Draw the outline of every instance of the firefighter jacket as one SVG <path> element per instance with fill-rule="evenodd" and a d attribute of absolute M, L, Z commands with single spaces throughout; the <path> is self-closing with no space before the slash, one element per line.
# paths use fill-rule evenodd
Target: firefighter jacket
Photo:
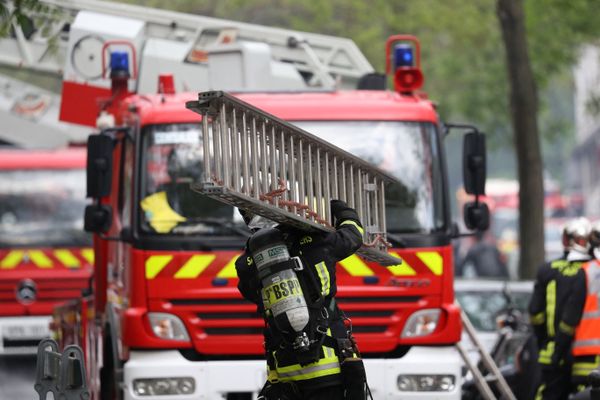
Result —
<path fill-rule="evenodd" d="M 291 256 L 299 256 L 305 269 L 296 273 L 312 274 L 312 279 L 316 280 L 329 315 L 329 326 L 325 334 L 330 338 L 317 348 L 318 361 L 307 364 L 302 363 L 292 349 L 285 345 L 282 335 L 267 321 L 265 332 L 265 346 L 268 369 L 268 379 L 270 383 L 283 382 L 293 382 L 306 388 L 316 388 L 342 383 L 340 374 L 341 370 L 336 348 L 330 344 L 339 339 L 347 338 L 348 334 L 334 299 L 337 290 L 335 264 L 353 254 L 362 244 L 363 229 L 355 211 L 346 207 L 337 217 L 336 232 L 315 232 L 309 233 L 282 226 L 277 227 L 282 231 Z M 261 289 L 256 267 L 247 248 L 245 252 L 236 260 L 236 269 L 239 279 L 238 288 L 243 296 L 257 305 L 259 312 L 263 312 Z"/>
<path fill-rule="evenodd" d="M 543 365 L 557 367 L 568 357 L 576 328 L 581 319 L 586 291 L 585 274 L 582 267 L 586 260 L 559 259 L 543 265 L 538 271 L 533 293 L 529 308 L 531 320 L 538 343 L 539 351 L 539 357 L 538 362 Z"/>
<path fill-rule="evenodd" d="M 579 376 L 586 378 L 592 370 L 597 369 L 600 364 L 600 263 L 597 259 L 584 264 L 582 268 L 585 273 L 587 290 L 583 314 L 580 323 L 575 330 L 575 334 L 572 352 L 574 356 L 574 362 L 572 372 L 573 376 Z"/>

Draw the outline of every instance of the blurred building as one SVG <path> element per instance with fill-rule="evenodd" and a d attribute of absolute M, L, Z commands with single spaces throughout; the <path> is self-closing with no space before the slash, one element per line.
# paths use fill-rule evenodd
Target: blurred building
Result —
<path fill-rule="evenodd" d="M 574 68 L 576 135 L 577 144 L 572 157 L 573 162 L 572 169 L 574 173 L 570 174 L 573 178 L 576 190 L 578 189 L 583 200 L 584 213 L 589 216 L 600 216 L 600 47 L 589 45 L 582 47 L 578 62 Z"/>
<path fill-rule="evenodd" d="M 13 78 L 4 75 L 0 75 L 0 132 L 0 145 L 27 148 L 51 148 L 62 147 L 72 144 L 85 143 L 91 129 L 71 124 L 60 122 L 58 118 L 60 102 L 60 96 L 56 94 Z"/>

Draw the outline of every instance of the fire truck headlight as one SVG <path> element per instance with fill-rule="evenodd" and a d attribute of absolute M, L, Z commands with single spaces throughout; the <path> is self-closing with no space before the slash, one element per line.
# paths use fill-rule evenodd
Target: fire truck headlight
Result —
<path fill-rule="evenodd" d="M 190 339 L 183 322 L 176 316 L 168 313 L 156 313 L 152 312 L 148 314 L 149 321 L 155 335 L 161 339 L 174 340 L 189 341 Z"/>
<path fill-rule="evenodd" d="M 187 395 L 195 393 L 195 380 L 191 377 L 181 377 L 179 378 L 155 378 L 135 379 L 133 382 L 134 393 L 138 396 L 150 396 L 173 395 Z"/>
<path fill-rule="evenodd" d="M 397 384 L 399 391 L 406 392 L 431 392 L 435 391 L 448 392 L 453 391 L 456 386 L 455 383 L 455 377 L 451 375 L 399 375 L 397 379 Z"/>
<path fill-rule="evenodd" d="M 439 319 L 441 313 L 441 309 L 425 309 L 416 312 L 411 315 L 406 323 L 402 332 L 401 337 L 406 338 L 410 338 L 419 337 L 431 334 L 436 329 Z"/>

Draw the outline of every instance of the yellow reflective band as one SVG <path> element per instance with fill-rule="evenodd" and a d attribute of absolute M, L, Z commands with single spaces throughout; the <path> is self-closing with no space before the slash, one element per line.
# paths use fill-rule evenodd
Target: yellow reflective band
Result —
<path fill-rule="evenodd" d="M 80 262 L 69 250 L 63 249 L 58 249 L 60 250 L 55 250 L 54 253 L 55 257 L 60 260 L 62 264 L 69 268 L 79 268 L 80 266 Z"/>
<path fill-rule="evenodd" d="M 536 393 L 535 400 L 542 400 L 543 398 L 543 393 L 545 389 L 545 384 L 541 384 L 538 389 Z"/>
<path fill-rule="evenodd" d="M 387 268 L 393 275 L 398 276 L 412 276 L 416 275 L 416 272 L 410 265 L 406 260 L 402 260 L 402 263 L 395 265 L 387 267 Z M 388 252 L 391 256 L 400 259 L 401 257 L 397 253 L 393 252 Z"/>
<path fill-rule="evenodd" d="M 216 255 L 194 255 L 180 268 L 174 276 L 177 279 L 193 279 L 199 276 L 211 263 L 215 259 Z"/>
<path fill-rule="evenodd" d="M 574 335 L 575 331 L 575 327 L 573 327 L 569 325 L 562 321 L 559 324 L 559 329 L 563 332 L 569 335 Z"/>
<path fill-rule="evenodd" d="M 322 293 L 325 296 L 329 294 L 330 290 L 330 277 L 329 272 L 324 262 L 321 262 L 315 265 L 320 281 Z"/>
<path fill-rule="evenodd" d="M 37 267 L 46 269 L 48 268 L 52 268 L 53 266 L 52 260 L 45 255 L 42 251 L 38 250 L 29 250 L 28 254 L 31 260 Z"/>
<path fill-rule="evenodd" d="M 296 364 L 289 366 L 276 368 L 278 376 L 281 381 L 294 381 L 310 379 L 330 375 L 341 373 L 338 359 L 335 356 L 330 358 L 324 358 L 315 363 L 310 364 L 303 366 Z"/>
<path fill-rule="evenodd" d="M 82 250 L 81 249 L 81 253 L 83 257 L 83 258 L 91 264 L 94 264 L 94 253 L 93 249 L 87 248 Z"/>
<path fill-rule="evenodd" d="M 364 229 L 356 222 L 352 220 L 346 220 L 342 222 L 341 221 L 340 226 L 345 225 L 350 225 L 355 226 L 362 236 L 364 233 Z"/>
<path fill-rule="evenodd" d="M 235 278 L 237 277 L 237 273 L 235 269 L 235 263 L 239 255 L 235 255 L 237 256 L 233 257 L 217 275 L 217 277 L 222 278 Z"/>
<path fill-rule="evenodd" d="M 346 271 L 352 276 L 371 276 L 375 275 L 373 271 L 356 255 L 354 254 L 339 262 Z"/>
<path fill-rule="evenodd" d="M 434 275 L 440 276 L 443 272 L 443 259 L 438 252 L 417 252 L 416 254 L 419 259 L 432 271 Z"/>
<path fill-rule="evenodd" d="M 545 313 L 543 312 L 541 312 L 537 314 L 531 316 L 530 319 L 531 324 L 536 325 L 540 325 L 544 323 L 545 321 Z"/>
<path fill-rule="evenodd" d="M 12 269 L 16 267 L 22 260 L 23 258 L 24 252 L 19 250 L 13 250 L 8 253 L 0 263 L 0 268 L 3 269 Z"/>
<path fill-rule="evenodd" d="M 555 348 L 555 343 L 552 341 L 548 342 L 548 343 L 546 348 L 541 350 L 539 354 L 538 362 L 542 364 L 551 364 L 552 355 L 553 355 Z"/>
<path fill-rule="evenodd" d="M 150 256 L 146 261 L 145 266 L 146 278 L 151 279 L 155 278 L 172 259 L 174 257 L 171 255 L 158 255 L 154 256 Z"/>
<path fill-rule="evenodd" d="M 555 319 L 556 299 L 556 282 L 557 281 L 553 280 L 548 283 L 546 290 L 546 312 L 547 318 L 546 322 L 547 326 L 547 332 L 550 337 L 555 337 L 555 330 L 554 323 Z"/>

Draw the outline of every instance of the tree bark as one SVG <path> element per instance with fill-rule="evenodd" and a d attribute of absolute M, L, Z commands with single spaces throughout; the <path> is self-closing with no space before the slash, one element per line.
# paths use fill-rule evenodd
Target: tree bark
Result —
<path fill-rule="evenodd" d="M 517 157 L 519 186 L 519 240 L 520 244 L 519 273 L 521 278 L 533 278 L 539 265 L 544 261 L 544 202 L 543 169 L 537 120 L 537 90 L 529 59 L 524 20 L 523 0 L 497 0 L 497 13 L 501 27 L 506 54 L 506 60 L 510 89 L 510 100 L 515 149 Z"/>

